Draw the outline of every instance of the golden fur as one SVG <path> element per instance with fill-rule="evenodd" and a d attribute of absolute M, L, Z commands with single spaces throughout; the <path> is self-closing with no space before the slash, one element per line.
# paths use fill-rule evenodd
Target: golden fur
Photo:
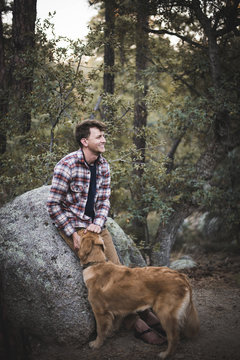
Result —
<path fill-rule="evenodd" d="M 188 337 L 194 336 L 198 333 L 199 327 L 199 322 L 197 313 L 192 300 L 192 291 L 187 276 L 178 272 L 165 267 L 157 267 L 131 268 L 107 262 L 104 253 L 104 244 L 100 235 L 88 231 L 86 234 L 82 233 L 80 249 L 78 254 L 82 265 L 90 264 L 83 272 L 84 280 L 88 290 L 88 298 L 95 316 L 97 327 L 97 338 L 89 344 L 91 348 L 99 348 L 105 339 L 112 332 L 114 320 L 122 318 L 129 314 L 151 308 L 158 317 L 162 326 L 166 332 L 167 336 L 168 344 L 167 350 L 158 355 L 163 359 L 175 352 L 180 330 Z"/>

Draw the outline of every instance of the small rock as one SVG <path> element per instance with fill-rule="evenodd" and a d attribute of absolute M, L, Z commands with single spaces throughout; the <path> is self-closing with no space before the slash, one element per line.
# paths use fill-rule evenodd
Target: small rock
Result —
<path fill-rule="evenodd" d="M 170 268 L 175 270 L 188 269 L 193 268 L 197 266 L 197 264 L 190 256 L 186 255 L 182 257 L 181 258 L 171 262 L 170 267 Z"/>

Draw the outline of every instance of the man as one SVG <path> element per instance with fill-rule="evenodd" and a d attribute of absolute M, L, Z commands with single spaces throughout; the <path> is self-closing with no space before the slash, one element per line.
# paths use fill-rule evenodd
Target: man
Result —
<path fill-rule="evenodd" d="M 101 155 L 105 150 L 105 138 L 104 134 L 105 126 L 104 124 L 95 120 L 87 120 L 76 126 L 75 135 L 77 143 L 80 145 L 80 149 L 64 157 L 55 167 L 50 194 L 47 205 L 49 213 L 55 224 L 59 229 L 62 236 L 67 242 L 76 252 L 79 250 L 80 238 L 77 231 L 82 228 L 101 234 L 104 239 L 107 255 L 115 263 L 120 263 L 109 232 L 104 227 L 109 209 L 110 205 L 109 199 L 110 195 L 110 171 L 108 163 Z"/>
<path fill-rule="evenodd" d="M 77 232 L 82 228 L 97 233 L 101 233 L 106 249 L 106 258 L 116 264 L 120 264 L 120 262 L 110 234 L 105 227 L 105 224 L 110 206 L 110 169 L 108 163 L 102 154 L 105 150 L 105 145 L 106 141 L 104 132 L 106 127 L 104 123 L 96 120 L 86 120 L 76 126 L 75 135 L 76 140 L 80 147 L 79 150 L 69 154 L 59 161 L 55 168 L 49 198 L 47 204 L 49 214 L 60 231 L 60 234 L 72 249 L 77 252 L 79 250 L 81 239 Z M 138 316 L 134 321 L 137 336 L 148 343 L 159 344 L 163 342 L 161 338 L 141 319 Z M 150 325 L 159 324 L 158 320 L 154 317 L 152 313 L 145 313 L 146 320 Z"/>

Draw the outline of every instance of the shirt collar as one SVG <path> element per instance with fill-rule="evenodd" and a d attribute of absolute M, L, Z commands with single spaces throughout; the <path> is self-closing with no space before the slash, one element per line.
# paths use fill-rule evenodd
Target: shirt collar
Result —
<path fill-rule="evenodd" d="M 83 164 L 87 164 L 89 167 L 89 165 L 85 159 L 85 158 L 82 148 L 80 148 L 77 152 L 78 157 L 80 162 Z M 102 156 L 101 153 L 96 161 L 96 164 L 102 164 L 104 161 Z"/>

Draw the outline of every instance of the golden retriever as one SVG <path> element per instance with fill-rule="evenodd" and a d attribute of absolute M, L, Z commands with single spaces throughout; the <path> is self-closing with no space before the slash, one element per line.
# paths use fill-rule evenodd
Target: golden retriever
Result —
<path fill-rule="evenodd" d="M 97 328 L 97 339 L 89 343 L 90 348 L 99 348 L 103 343 L 105 339 L 112 332 L 115 319 L 123 318 L 127 315 L 150 308 L 154 311 L 167 335 L 168 345 L 166 351 L 159 353 L 160 358 L 164 359 L 175 352 L 179 336 L 179 331 L 182 330 L 184 334 L 189 337 L 193 337 L 198 333 L 199 327 L 198 315 L 193 303 L 192 296 L 192 290 L 189 282 L 187 276 L 178 272 L 165 267 L 143 267 L 129 268 L 125 266 L 117 265 L 107 261 L 104 252 L 104 244 L 101 236 L 95 233 L 91 232 L 84 233 L 84 230 L 81 234 L 81 242 L 78 254 L 81 263 L 84 267 L 83 273 L 84 281 L 88 289 L 88 298 L 95 316 Z"/>

